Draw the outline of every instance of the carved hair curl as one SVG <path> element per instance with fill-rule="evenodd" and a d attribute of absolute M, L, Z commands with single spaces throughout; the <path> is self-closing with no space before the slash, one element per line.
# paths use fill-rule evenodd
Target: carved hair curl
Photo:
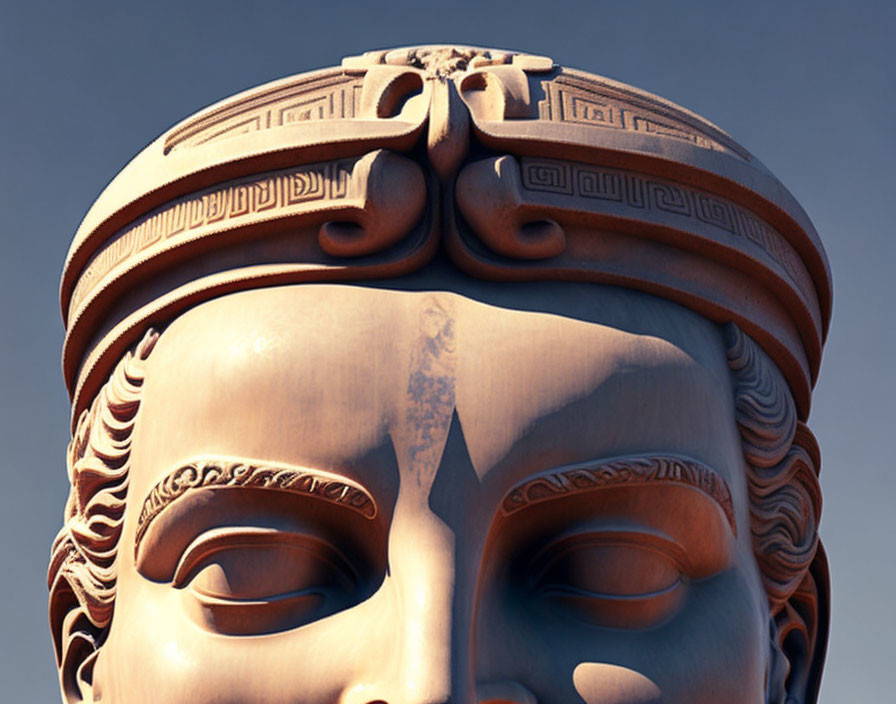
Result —
<path fill-rule="evenodd" d="M 821 493 L 818 477 L 819 454 L 816 440 L 806 425 L 798 421 L 793 398 L 780 372 L 757 344 L 732 323 L 724 327 L 728 361 L 735 383 L 735 414 L 747 467 L 747 480 L 750 502 L 751 528 L 754 551 L 773 613 L 793 595 L 805 577 L 818 548 L 818 527 L 821 511 Z"/>
<path fill-rule="evenodd" d="M 85 663 L 92 652 L 96 651 L 105 639 L 113 614 L 118 567 L 118 549 L 124 517 L 129 479 L 131 436 L 140 403 L 146 361 L 160 336 L 155 330 L 149 330 L 139 344 L 121 359 L 88 410 L 82 413 L 68 449 L 67 464 L 71 488 L 65 511 L 65 523 L 53 543 L 48 573 L 48 584 L 50 591 L 50 621 L 56 648 L 57 663 L 61 664 L 73 654 Z"/>
<path fill-rule="evenodd" d="M 817 534 L 822 505 L 818 473 L 820 454 L 816 440 L 807 426 L 798 420 L 793 398 L 779 370 L 753 340 L 732 323 L 724 327 L 728 362 L 735 385 L 735 414 L 746 462 L 753 552 L 758 564 L 770 607 L 772 641 L 784 656 L 787 672 L 785 679 L 806 679 L 806 702 L 816 701 L 827 638 L 827 562 Z M 778 691 L 770 692 L 769 702 L 798 701 L 787 696 L 788 687 L 778 680 Z"/>

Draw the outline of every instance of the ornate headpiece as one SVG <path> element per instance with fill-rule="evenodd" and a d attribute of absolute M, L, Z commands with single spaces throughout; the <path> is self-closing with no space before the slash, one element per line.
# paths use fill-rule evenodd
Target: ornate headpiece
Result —
<path fill-rule="evenodd" d="M 373 52 L 343 60 L 342 66 L 293 76 L 233 96 L 183 121 L 144 149 L 106 188 L 83 220 L 67 258 L 61 284 L 61 303 L 67 330 L 62 362 L 77 419 L 119 358 L 148 326 L 161 324 L 200 301 L 229 292 L 273 284 L 393 277 L 422 267 L 443 243 L 448 254 L 461 269 L 487 279 L 591 281 L 640 289 L 680 303 L 715 321 L 734 321 L 765 349 L 787 378 L 802 417 L 806 416 L 830 315 L 830 270 L 816 231 L 794 198 L 758 161 L 714 125 L 668 101 L 602 77 L 557 66 L 547 57 L 466 47 L 436 46 Z"/>

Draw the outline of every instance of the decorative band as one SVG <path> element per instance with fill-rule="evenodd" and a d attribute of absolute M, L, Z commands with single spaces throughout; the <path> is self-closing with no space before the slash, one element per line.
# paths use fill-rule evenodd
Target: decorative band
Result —
<path fill-rule="evenodd" d="M 677 280 L 676 286 L 711 303 L 720 304 L 749 319 L 749 309 L 764 306 L 756 296 L 768 301 L 772 308 L 784 310 L 798 331 L 814 371 L 820 358 L 823 323 L 817 291 L 803 261 L 786 238 L 756 214 L 715 194 L 637 172 L 553 159 L 504 155 L 472 162 L 462 169 L 456 183 L 456 205 L 475 237 L 458 233 L 468 254 L 516 279 L 512 270 L 523 270 L 526 278 L 573 278 L 607 282 L 614 277 L 625 286 L 635 277 L 644 283 Z M 734 273 L 752 289 L 763 288 L 750 299 L 734 290 L 723 269 Z M 464 230 L 463 222 L 446 228 L 449 237 L 456 238 L 455 229 Z M 707 286 L 713 276 L 717 283 Z M 712 285 L 720 294 L 713 296 Z"/>
<path fill-rule="evenodd" d="M 733 235 L 749 247 L 756 246 L 783 268 L 804 297 L 814 296 L 814 286 L 806 269 L 795 250 L 784 237 L 761 218 L 744 208 L 715 195 L 668 181 L 628 171 L 549 159 L 522 157 L 519 162 L 523 189 L 535 193 L 547 193 L 579 200 L 576 206 L 588 208 L 588 201 L 601 201 L 606 204 L 617 204 L 619 215 L 629 213 L 632 217 L 647 218 L 651 212 L 675 215 L 685 227 L 688 220 L 707 226 L 723 236 Z"/>
<path fill-rule="evenodd" d="M 221 184 L 162 205 L 114 235 L 92 258 L 81 273 L 70 300 L 69 320 L 73 319 L 88 299 L 119 271 L 129 270 L 138 262 L 145 261 L 183 244 L 225 231 L 250 227 L 261 222 L 309 216 L 330 217 L 360 226 L 353 231 L 331 227 L 321 234 L 320 245 L 334 255 L 360 255 L 387 246 L 406 233 L 395 230 L 396 222 L 417 221 L 425 198 L 422 173 L 414 161 L 380 150 L 363 157 L 315 164 L 269 172 Z M 378 182 L 386 180 L 405 187 L 395 194 Z"/>

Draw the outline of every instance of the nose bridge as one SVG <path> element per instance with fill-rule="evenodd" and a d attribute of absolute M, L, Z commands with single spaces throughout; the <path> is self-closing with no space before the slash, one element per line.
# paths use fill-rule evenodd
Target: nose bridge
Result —
<path fill-rule="evenodd" d="M 471 661 L 471 606 L 466 590 L 461 584 L 463 570 L 459 568 L 457 544 L 454 532 L 433 513 L 426 511 L 413 515 L 395 515 L 390 540 L 389 576 L 385 587 L 388 591 L 388 616 L 379 622 L 391 631 L 391 637 L 383 633 L 379 641 L 391 645 L 372 654 L 364 679 L 349 690 L 343 700 L 345 704 L 472 704 L 475 700 Z M 413 530 L 403 530 L 404 525 L 413 526 Z"/>
<path fill-rule="evenodd" d="M 366 675 L 346 704 L 474 704 L 470 650 L 471 612 L 469 594 L 473 585 L 466 585 L 455 530 L 431 509 L 430 497 L 438 472 L 451 467 L 444 456 L 448 436 L 455 420 L 455 305 L 452 297 L 431 295 L 412 311 L 417 338 L 410 353 L 407 385 L 391 429 L 402 480 L 392 518 L 389 535 L 389 575 L 385 587 L 389 613 L 383 617 L 391 634 L 381 634 L 378 642 L 392 644 L 390 652 L 376 652 Z"/>
<path fill-rule="evenodd" d="M 396 704 L 465 704 L 472 701 L 472 685 L 470 651 L 472 617 L 462 562 L 459 558 L 455 533 L 433 513 L 427 512 L 422 516 L 414 516 L 414 530 L 406 533 L 400 530 L 395 532 L 396 550 L 389 551 L 395 556 L 390 562 L 399 606 L 401 638 L 394 653 L 398 672 Z"/>

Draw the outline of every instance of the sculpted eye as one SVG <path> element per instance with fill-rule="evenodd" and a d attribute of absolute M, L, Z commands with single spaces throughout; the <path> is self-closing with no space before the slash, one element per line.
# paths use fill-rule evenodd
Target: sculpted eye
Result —
<path fill-rule="evenodd" d="M 188 610 L 202 625 L 219 632 L 235 635 L 257 634 L 293 628 L 346 608 L 358 596 L 359 576 L 349 561 L 335 547 L 314 536 L 257 528 L 228 528 L 208 531 L 190 545 L 178 565 L 173 581 L 174 587 L 186 587 Z"/>
<path fill-rule="evenodd" d="M 676 546 L 659 546 L 639 535 L 589 534 L 560 540 L 548 546 L 534 558 L 530 572 L 532 586 L 540 597 L 594 624 L 611 628 L 646 628 L 657 625 L 673 615 L 679 607 L 684 594 L 684 560 Z"/>

